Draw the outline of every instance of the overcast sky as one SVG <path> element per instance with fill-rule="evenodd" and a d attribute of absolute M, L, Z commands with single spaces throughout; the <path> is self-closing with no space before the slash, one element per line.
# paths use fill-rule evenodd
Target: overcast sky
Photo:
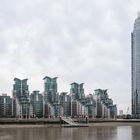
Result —
<path fill-rule="evenodd" d="M 128 106 L 131 107 L 131 33 L 133 29 L 133 24 L 139 10 L 140 0 L 70 0 L 0 0 L 0 93 L 5 93 L 12 95 L 12 89 L 14 76 L 21 79 L 28 78 L 29 87 L 31 92 L 34 90 L 39 90 L 43 92 L 43 79 L 45 76 L 58 77 L 58 91 L 69 91 L 70 87 L 70 83 L 75 82 L 81 83 L 84 82 L 85 94 L 93 93 L 95 88 L 108 89 L 109 95 L 119 107 L 117 108 L 126 110 Z"/>

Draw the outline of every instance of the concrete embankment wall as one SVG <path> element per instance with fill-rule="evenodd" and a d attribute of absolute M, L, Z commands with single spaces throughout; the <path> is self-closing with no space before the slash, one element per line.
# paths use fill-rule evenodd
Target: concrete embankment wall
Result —
<path fill-rule="evenodd" d="M 60 123 L 60 119 L 0 119 L 0 124 L 59 124 Z"/>
<path fill-rule="evenodd" d="M 0 118 L 0 124 L 60 124 L 60 118 L 50 119 L 24 119 L 8 118 Z M 136 123 L 140 122 L 140 120 L 138 119 L 133 120 L 131 119 L 116 119 L 118 120 L 114 119 L 110 120 L 104 119 L 88 119 L 82 118 L 84 119 L 74 119 L 75 122 L 84 123 L 100 123 L 115 122 L 121 122 L 126 123 L 124 122 L 129 123 L 127 122 L 132 123 Z M 62 121 L 61 119 L 61 123 L 65 123 Z"/>

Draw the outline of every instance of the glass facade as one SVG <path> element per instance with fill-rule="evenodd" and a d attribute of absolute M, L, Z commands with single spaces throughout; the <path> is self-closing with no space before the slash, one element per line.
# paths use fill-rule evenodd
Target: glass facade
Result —
<path fill-rule="evenodd" d="M 71 114 L 71 99 L 69 95 L 66 95 L 69 93 L 65 92 L 63 92 L 60 94 L 59 101 L 60 99 L 60 104 L 63 108 L 63 115 L 66 116 L 70 116 Z"/>
<path fill-rule="evenodd" d="M 132 51 L 132 114 L 134 117 L 138 117 L 139 116 L 140 118 L 140 18 L 138 15 L 138 17 L 135 21 L 134 25 L 134 29 L 131 35 L 131 39 Z"/>
<path fill-rule="evenodd" d="M 27 82 L 28 79 L 25 79 L 21 80 L 17 78 L 14 78 L 14 82 L 15 82 L 13 86 L 13 96 L 16 97 L 20 98 L 20 97 L 24 96 L 29 97 L 29 94 Z"/>
<path fill-rule="evenodd" d="M 43 117 L 43 96 L 38 92 L 40 91 L 33 91 L 33 92 L 30 96 L 31 103 L 33 107 L 33 116 L 36 117 L 40 118 Z"/>
<path fill-rule="evenodd" d="M 21 115 L 20 117 L 26 118 L 24 117 L 29 117 L 30 104 L 29 99 L 29 92 L 27 82 L 28 79 L 25 79 L 21 80 L 17 78 L 14 78 L 14 82 L 15 82 L 13 86 L 13 90 L 14 104 L 14 113 L 15 111 L 18 115 L 19 113 L 17 111 L 17 105 L 16 101 L 17 99 L 19 103 L 20 113 L 21 111 L 20 115 Z"/>
<path fill-rule="evenodd" d="M 73 94 L 74 98 L 75 99 L 80 100 L 84 98 L 85 97 L 84 92 L 84 88 L 83 87 L 84 83 L 79 84 L 74 82 L 74 83 L 71 84 L 71 87 L 70 92 Z"/>
<path fill-rule="evenodd" d="M 44 78 L 43 77 L 44 83 L 44 91 L 47 95 L 47 98 L 48 102 L 52 103 L 57 101 L 57 94 L 56 96 L 57 92 L 57 77 L 51 78 L 47 76 Z"/>
<path fill-rule="evenodd" d="M 100 118 L 106 118 L 107 116 L 113 118 L 116 116 L 117 116 L 117 107 L 114 103 L 113 105 L 113 100 L 109 98 L 107 91 L 107 89 L 103 90 L 101 89 L 96 89 L 95 92 L 96 100 L 97 114 L 96 114 L 97 116 L 95 117 Z"/>
<path fill-rule="evenodd" d="M 12 115 L 12 98 L 11 100 L 10 96 L 4 95 L 4 94 L 0 96 L 0 117 L 11 117 Z"/>

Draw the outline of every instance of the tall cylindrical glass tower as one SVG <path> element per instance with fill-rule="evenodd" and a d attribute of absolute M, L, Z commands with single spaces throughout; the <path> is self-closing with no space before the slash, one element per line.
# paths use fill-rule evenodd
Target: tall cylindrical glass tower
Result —
<path fill-rule="evenodd" d="M 140 118 L 140 13 L 138 13 L 138 16 L 136 20 L 135 21 L 134 25 L 134 29 L 131 35 L 131 39 L 132 53 L 132 113 L 133 117 L 135 117 Z"/>

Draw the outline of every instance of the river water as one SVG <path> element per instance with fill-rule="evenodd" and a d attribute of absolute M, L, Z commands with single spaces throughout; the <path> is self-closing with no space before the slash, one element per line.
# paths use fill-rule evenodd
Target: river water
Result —
<path fill-rule="evenodd" d="M 48 127 L 44 126 L 38 127 L 30 126 L 19 127 L 21 126 L 15 127 L 6 127 L 0 128 L 0 140 L 140 140 L 140 125 L 134 125 L 130 126 L 96 126 L 81 128 L 61 128 L 57 126 L 58 127 Z"/>

